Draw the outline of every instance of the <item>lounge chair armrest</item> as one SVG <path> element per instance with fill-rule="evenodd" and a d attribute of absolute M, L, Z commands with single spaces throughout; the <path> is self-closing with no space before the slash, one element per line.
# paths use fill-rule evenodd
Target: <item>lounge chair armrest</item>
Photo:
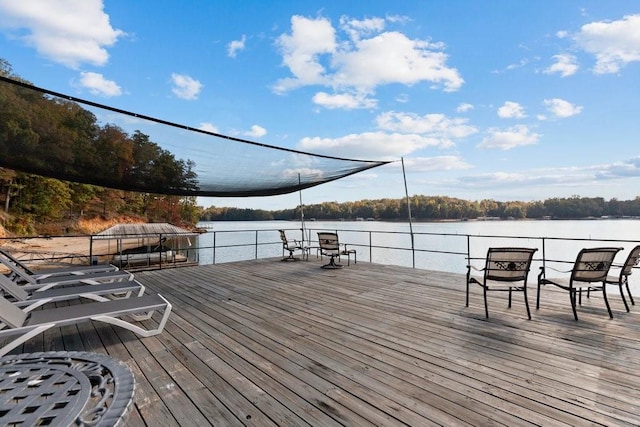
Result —
<path fill-rule="evenodd" d="M 468 270 L 470 270 L 472 269 L 476 271 L 480 272 L 485 270 L 485 268 L 479 268 L 474 266 L 470 264 L 468 264 L 467 267 Z"/>
<path fill-rule="evenodd" d="M 49 298 L 44 298 L 37 301 L 36 301 L 29 305 L 25 307 L 21 307 L 21 310 L 26 313 L 27 313 L 51 301 L 51 299 Z"/>

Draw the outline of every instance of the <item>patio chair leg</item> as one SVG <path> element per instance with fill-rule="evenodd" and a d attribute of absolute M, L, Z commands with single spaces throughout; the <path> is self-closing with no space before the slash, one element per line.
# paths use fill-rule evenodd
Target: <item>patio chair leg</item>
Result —
<path fill-rule="evenodd" d="M 298 261 L 298 258 L 295 258 L 293 254 L 295 252 L 290 250 L 289 251 L 289 256 L 285 258 L 282 259 L 282 261 Z"/>
<path fill-rule="evenodd" d="M 606 292 L 606 287 L 604 282 L 602 287 L 603 293 L 603 295 L 607 310 L 610 318 L 613 319 L 613 316 L 612 311 L 609 304 Z"/>
<path fill-rule="evenodd" d="M 630 312 L 629 306 L 626 300 L 624 293 L 623 285 L 621 282 L 619 285 L 620 294 L 627 312 Z"/>
<path fill-rule="evenodd" d="M 511 308 L 512 306 L 512 289 L 510 286 L 508 296 L 508 308 Z"/>
<path fill-rule="evenodd" d="M 337 256 L 332 255 L 331 254 L 329 263 L 322 266 L 321 267 L 321 268 L 328 269 L 338 269 L 343 267 L 343 265 L 339 264 L 338 265 L 335 261 L 335 257 Z"/>
<path fill-rule="evenodd" d="M 632 305 L 635 305 L 635 303 L 629 288 L 628 282 L 628 278 L 626 276 L 624 280 L 624 281 L 627 291 L 628 294 Z"/>
<path fill-rule="evenodd" d="M 577 291 L 571 288 L 570 287 L 569 292 L 570 300 L 575 320 L 578 321 L 578 317 L 576 307 L 576 302 L 577 294 L 576 296 Z"/>
<path fill-rule="evenodd" d="M 487 291 L 486 287 L 483 287 L 484 291 L 483 293 L 484 295 L 485 313 L 486 318 L 488 319 L 489 317 L 488 307 L 487 296 Z"/>
<path fill-rule="evenodd" d="M 469 305 L 469 298 L 470 282 L 469 284 L 470 278 L 470 274 L 468 269 L 466 276 L 466 302 L 465 307 L 468 307 Z"/>
<path fill-rule="evenodd" d="M 528 316 L 528 319 L 531 320 L 531 315 L 528 300 L 527 292 L 526 287 L 525 287 L 523 291 L 524 295 L 524 299 L 527 312 Z"/>

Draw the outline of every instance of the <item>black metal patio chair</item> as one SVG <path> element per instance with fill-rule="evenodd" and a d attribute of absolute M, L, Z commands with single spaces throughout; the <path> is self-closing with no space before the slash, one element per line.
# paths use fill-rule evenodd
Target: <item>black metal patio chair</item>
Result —
<path fill-rule="evenodd" d="M 533 256 L 537 249 L 533 248 L 505 247 L 488 248 L 488 250 L 484 268 L 478 269 L 470 264 L 467 267 L 466 300 L 466 306 L 469 307 L 469 292 L 470 284 L 475 283 L 483 288 L 483 293 L 485 309 L 485 316 L 489 319 L 487 296 L 487 292 L 494 291 L 508 292 L 508 307 L 511 308 L 512 302 L 512 292 L 517 291 L 523 292 L 528 318 L 531 319 L 531 315 L 528 302 L 527 291 L 527 280 Z M 475 276 L 471 274 L 472 270 L 483 272 L 483 276 Z"/>
<path fill-rule="evenodd" d="M 355 249 L 348 248 L 346 244 L 341 244 L 339 241 L 338 234 L 334 232 L 318 232 L 318 238 L 320 254 L 324 256 L 329 256 L 330 258 L 329 263 L 322 266 L 322 268 L 331 269 L 341 268 L 343 266 L 334 262 L 336 257 L 339 261 L 342 254 L 348 257 L 348 265 L 350 265 L 350 258 L 352 254 L 354 257 L 354 264 L 357 263 L 357 255 Z"/>
<path fill-rule="evenodd" d="M 289 257 L 283 257 L 282 261 L 297 261 L 300 260 L 293 255 L 297 251 L 301 251 L 303 258 L 308 257 L 309 248 L 305 247 L 302 242 L 295 239 L 288 239 L 285 230 L 280 229 L 282 230 L 278 230 L 282 241 L 283 247 L 283 251 L 289 251 Z"/>
<path fill-rule="evenodd" d="M 606 292 L 607 276 L 616 254 L 623 248 L 613 247 L 600 247 L 596 248 L 586 248 L 581 250 L 578 255 L 572 269 L 567 271 L 561 271 L 559 272 L 570 273 L 570 277 L 558 278 L 546 278 L 546 270 L 544 266 L 540 267 L 541 270 L 538 276 L 538 292 L 536 305 L 536 309 L 539 309 L 541 288 L 544 285 L 553 285 L 562 289 L 568 291 L 575 320 L 577 321 L 578 318 L 576 306 L 582 304 L 582 290 L 586 290 L 589 292 L 593 290 L 602 290 L 604 300 L 610 318 L 613 318 Z M 550 267 L 546 268 L 558 271 Z"/>

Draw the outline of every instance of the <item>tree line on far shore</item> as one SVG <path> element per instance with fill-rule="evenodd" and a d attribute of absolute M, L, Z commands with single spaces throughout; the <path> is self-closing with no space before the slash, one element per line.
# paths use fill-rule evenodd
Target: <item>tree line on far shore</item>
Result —
<path fill-rule="evenodd" d="M 148 222 L 168 222 L 179 226 L 194 227 L 198 221 L 222 221 L 299 220 L 301 216 L 301 207 L 277 210 L 252 209 L 213 206 L 206 208 L 197 205 L 197 198 L 159 195 L 123 191 L 41 177 L 0 168 L 0 203 L 4 208 L 0 216 L 1 224 L 16 235 L 25 235 L 42 233 L 57 234 L 66 229 L 73 233 L 73 222 L 81 218 L 129 216 Z M 467 220 L 486 218 L 513 219 L 578 219 L 607 217 L 616 218 L 640 218 L 640 196 L 632 200 L 605 199 L 601 197 L 585 197 L 553 198 L 542 201 L 512 201 L 504 202 L 487 199 L 478 201 L 471 201 L 443 196 L 413 195 L 410 199 L 411 218 L 416 221 Z M 308 220 L 359 220 L 405 221 L 409 219 L 407 199 L 387 199 L 340 202 L 328 202 L 303 206 L 304 217 Z"/>
<path fill-rule="evenodd" d="M 471 201 L 443 196 L 413 195 L 408 205 L 406 198 L 392 199 L 364 200 L 344 203 L 330 202 L 303 206 L 305 219 L 328 220 L 346 220 L 369 219 L 388 221 L 400 221 L 409 219 L 409 205 L 412 219 L 417 221 L 460 220 L 489 218 L 512 219 L 577 219 L 610 217 L 615 218 L 640 217 L 640 196 L 632 200 L 605 199 L 601 197 L 586 197 L 574 196 L 567 198 L 552 198 L 541 201 L 512 201 L 504 202 L 487 199 L 478 201 Z M 301 207 L 279 210 L 244 209 L 240 208 L 211 206 L 200 213 L 200 221 L 248 220 L 293 220 L 301 218 Z"/>

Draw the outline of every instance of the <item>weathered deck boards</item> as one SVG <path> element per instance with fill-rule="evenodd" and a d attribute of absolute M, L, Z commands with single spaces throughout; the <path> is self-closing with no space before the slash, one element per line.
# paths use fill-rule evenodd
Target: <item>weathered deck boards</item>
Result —
<path fill-rule="evenodd" d="M 533 320 L 527 320 L 521 294 L 515 294 L 513 308 L 507 309 L 506 294 L 489 295 L 490 320 L 485 320 L 480 287 L 472 288 L 470 307 L 464 308 L 464 279 L 462 275 L 363 263 L 337 270 L 320 270 L 320 261 L 311 256 L 310 262 L 284 263 L 274 259 L 136 273 L 137 279 L 172 302 L 174 311 L 162 335 L 144 339 L 119 328 L 89 323 L 50 331 L 24 345 L 24 351 L 83 350 L 102 352 L 124 361 L 136 375 L 135 404 L 129 415 L 127 425 L 358 425 L 640 425 L 640 305 L 627 314 L 618 295 L 609 296 L 616 318 L 609 320 L 601 295 L 594 295 L 579 308 L 580 322 L 574 322 L 567 294 L 543 288 L 540 310 L 535 311 L 535 276 L 530 281 Z"/>

